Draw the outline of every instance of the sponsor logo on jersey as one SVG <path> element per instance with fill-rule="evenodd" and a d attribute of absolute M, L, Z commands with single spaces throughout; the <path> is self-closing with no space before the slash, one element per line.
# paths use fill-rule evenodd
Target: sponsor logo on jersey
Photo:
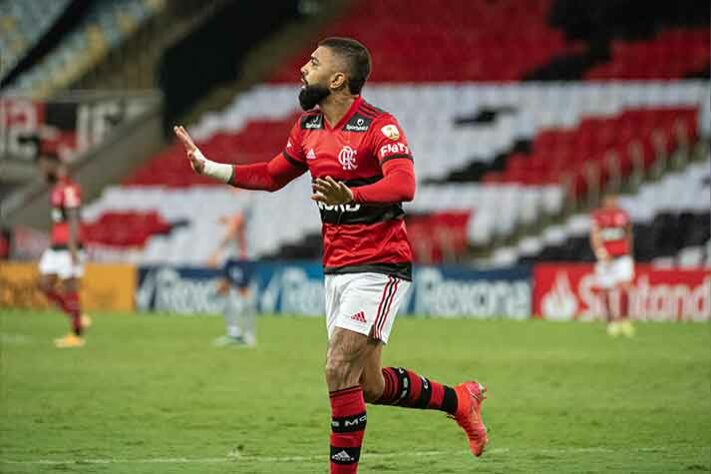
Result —
<path fill-rule="evenodd" d="M 323 116 L 319 114 L 317 115 L 309 115 L 304 117 L 301 122 L 301 129 L 321 129 L 323 125 Z"/>
<path fill-rule="evenodd" d="M 618 227 L 614 228 L 604 228 L 600 231 L 600 235 L 603 241 L 614 241 L 621 240 L 625 238 L 626 232 L 624 228 Z"/>
<path fill-rule="evenodd" d="M 398 154 L 411 154 L 408 146 L 402 143 L 394 143 L 392 144 L 387 144 L 382 146 L 379 151 L 380 158 L 382 159 L 389 155 Z"/>
<path fill-rule="evenodd" d="M 395 141 L 399 139 L 400 137 L 400 133 L 397 127 L 393 124 L 389 124 L 381 128 L 381 132 L 389 139 Z"/>
<path fill-rule="evenodd" d="M 288 139 L 287 144 L 287 149 L 290 148 L 292 148 L 293 144 L 292 146 L 292 143 L 290 139 Z"/>
<path fill-rule="evenodd" d="M 354 204 L 332 205 L 328 205 L 322 202 L 317 202 L 317 205 L 320 210 L 325 211 L 353 212 L 358 212 L 361 208 L 361 204 Z"/>
<path fill-rule="evenodd" d="M 349 146 L 345 145 L 338 154 L 338 160 L 342 167 L 345 171 L 357 169 L 356 158 L 357 151 Z"/>
<path fill-rule="evenodd" d="M 316 159 L 316 155 L 313 148 L 310 148 L 306 156 L 306 159 L 309 160 L 314 160 Z"/>
<path fill-rule="evenodd" d="M 344 128 L 345 131 L 358 132 L 367 132 L 372 121 L 373 120 L 360 115 L 356 113 L 349 121 Z"/>

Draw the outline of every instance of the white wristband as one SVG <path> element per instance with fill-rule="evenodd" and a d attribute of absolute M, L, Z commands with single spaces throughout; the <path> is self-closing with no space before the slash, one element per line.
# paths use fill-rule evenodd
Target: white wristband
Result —
<path fill-rule="evenodd" d="M 214 162 L 206 158 L 198 148 L 194 153 L 196 158 L 203 161 L 205 165 L 203 172 L 204 175 L 209 176 L 225 183 L 229 182 L 233 173 L 233 166 L 228 164 Z"/>

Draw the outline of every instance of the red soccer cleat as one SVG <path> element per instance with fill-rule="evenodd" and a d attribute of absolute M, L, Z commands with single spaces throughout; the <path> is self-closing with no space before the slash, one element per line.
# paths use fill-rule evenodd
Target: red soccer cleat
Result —
<path fill-rule="evenodd" d="M 454 387 L 458 401 L 458 408 L 455 415 L 450 415 L 466 433 L 472 453 L 478 457 L 483 453 L 485 446 L 488 442 L 487 432 L 481 416 L 481 406 L 485 398 L 486 387 L 475 381 L 468 381 Z"/>

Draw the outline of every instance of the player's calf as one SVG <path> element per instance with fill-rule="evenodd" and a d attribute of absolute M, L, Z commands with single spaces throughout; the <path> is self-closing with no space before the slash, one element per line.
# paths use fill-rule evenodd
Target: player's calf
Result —
<path fill-rule="evenodd" d="M 356 473 L 367 420 L 364 396 L 359 382 L 362 372 L 364 362 L 374 347 L 368 340 L 367 336 L 338 327 L 334 332 L 329 342 L 325 372 L 328 385 L 332 419 L 331 423 L 330 450 L 330 473 Z"/>
<path fill-rule="evenodd" d="M 445 412 L 456 421 L 466 434 L 472 452 L 476 457 L 481 455 L 488 440 L 481 414 L 481 407 L 486 389 L 480 384 L 474 381 L 468 382 L 452 387 L 430 380 L 404 368 L 395 368 L 389 367 L 382 369 L 384 387 L 379 398 L 371 403 L 383 405 L 392 405 L 410 408 L 439 410 Z"/>
<path fill-rule="evenodd" d="M 387 367 L 382 369 L 383 381 L 383 388 L 379 397 L 371 403 L 382 405 L 393 405 L 411 408 L 441 410 L 453 415 L 458 409 L 457 395 L 454 388 L 426 378 L 404 368 Z"/>

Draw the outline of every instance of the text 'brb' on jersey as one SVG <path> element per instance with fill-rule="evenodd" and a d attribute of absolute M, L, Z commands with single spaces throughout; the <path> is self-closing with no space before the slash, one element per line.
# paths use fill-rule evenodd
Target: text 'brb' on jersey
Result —
<path fill-rule="evenodd" d="M 304 113 L 293 127 L 283 154 L 292 165 L 309 170 L 313 179 L 329 176 L 353 188 L 374 183 L 383 178 L 382 165 L 391 159 L 413 159 L 404 134 L 394 116 L 374 107 L 358 97 L 346 114 L 337 125 L 331 128 L 320 111 Z M 400 203 L 376 206 L 358 203 L 334 206 L 318 203 L 322 222 L 322 233 L 324 249 L 323 263 L 325 274 L 365 272 L 384 273 L 411 280 L 412 253 L 404 222 L 404 212 Z"/>

